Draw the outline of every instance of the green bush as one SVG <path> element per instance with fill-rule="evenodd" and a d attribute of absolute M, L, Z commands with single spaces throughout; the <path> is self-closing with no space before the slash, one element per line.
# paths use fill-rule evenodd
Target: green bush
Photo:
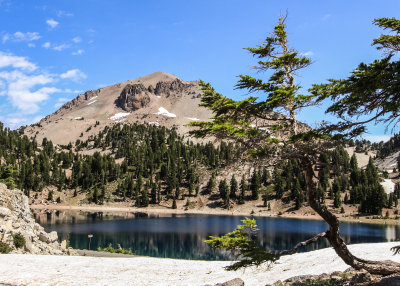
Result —
<path fill-rule="evenodd" d="M 16 248 L 20 248 L 24 246 L 25 246 L 26 242 L 24 237 L 21 234 L 17 233 L 12 235 L 14 244 Z"/>
<path fill-rule="evenodd" d="M 121 254 L 131 255 L 135 255 L 135 253 L 130 249 L 123 249 L 119 243 L 117 246 L 117 248 L 113 248 L 112 244 L 111 243 L 107 246 L 109 247 L 103 248 L 99 247 L 97 250 L 97 251 L 102 252 L 116 253 Z"/>
<path fill-rule="evenodd" d="M 5 243 L 0 241 L 0 253 L 2 254 L 6 254 L 10 252 L 12 250 L 9 245 Z"/>

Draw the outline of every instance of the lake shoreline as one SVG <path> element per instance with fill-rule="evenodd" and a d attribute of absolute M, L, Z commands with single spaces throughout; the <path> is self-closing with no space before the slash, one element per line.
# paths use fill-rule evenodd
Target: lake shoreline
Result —
<path fill-rule="evenodd" d="M 305 214 L 287 213 L 279 214 L 268 211 L 252 213 L 248 211 L 227 210 L 211 208 L 197 209 L 190 209 L 186 210 L 180 209 L 174 209 L 167 207 L 151 207 L 143 208 L 123 206 L 103 205 L 104 206 L 84 205 L 69 205 L 51 204 L 47 205 L 39 204 L 31 204 L 29 208 L 37 210 L 74 211 L 95 212 L 118 213 L 142 213 L 160 215 L 166 214 L 165 215 L 175 214 L 179 215 L 186 214 L 219 215 L 254 217 L 254 218 L 261 217 L 283 218 L 307 220 L 315 220 L 322 221 L 323 219 L 316 214 L 310 213 Z M 336 214 L 341 222 L 358 223 L 363 223 L 387 225 L 400 225 L 400 220 L 392 219 L 372 219 L 364 217 L 358 217 L 356 218 L 348 216 L 344 216 L 340 214 Z"/>

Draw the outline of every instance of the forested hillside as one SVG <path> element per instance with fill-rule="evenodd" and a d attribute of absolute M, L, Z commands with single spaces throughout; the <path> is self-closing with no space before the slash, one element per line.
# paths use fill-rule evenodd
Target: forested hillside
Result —
<path fill-rule="evenodd" d="M 65 146 L 54 146 L 52 142 L 45 139 L 40 144 L 0 125 L 0 179 L 9 186 L 19 188 L 34 199 L 45 192 L 47 201 L 61 203 L 61 199 L 55 193 L 71 192 L 76 197 L 84 198 L 83 203 L 102 204 L 106 202 L 121 201 L 129 202 L 133 205 L 143 207 L 153 204 L 168 203 L 172 208 L 176 208 L 176 201 L 199 196 L 214 201 L 213 206 L 229 209 L 249 201 L 260 201 L 265 208 L 271 209 L 271 202 L 279 201 L 286 208 L 296 210 L 305 205 L 305 180 L 302 168 L 297 159 L 285 161 L 272 168 L 268 167 L 268 162 L 255 162 L 250 158 L 241 158 L 241 147 L 222 142 L 217 146 L 211 143 L 203 144 L 195 144 L 181 136 L 173 129 L 146 124 L 116 125 L 110 127 L 106 127 L 95 136 L 90 136 L 88 140 L 75 142 Z M 318 169 L 318 194 L 319 200 L 338 210 L 344 205 L 358 205 L 360 213 L 380 214 L 385 207 L 397 206 L 398 190 L 388 198 L 380 184 L 378 172 L 371 159 L 365 171 L 359 168 L 355 156 L 350 157 L 341 146 L 322 155 Z M 251 173 L 240 173 L 231 166 L 240 159 L 246 161 Z M 93 155 L 81 155 L 82 151 L 92 150 Z M 230 176 L 220 176 L 221 172 L 228 172 Z"/>

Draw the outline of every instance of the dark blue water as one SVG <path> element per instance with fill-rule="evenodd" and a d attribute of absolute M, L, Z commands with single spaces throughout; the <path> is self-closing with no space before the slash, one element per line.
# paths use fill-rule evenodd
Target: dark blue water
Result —
<path fill-rule="evenodd" d="M 91 249 L 107 246 L 111 243 L 115 248 L 119 243 L 123 248 L 131 248 L 136 254 L 149 256 L 188 259 L 217 260 L 223 260 L 232 258 L 226 253 L 213 251 L 204 241 L 211 235 L 216 236 L 233 231 L 244 217 L 233 216 L 201 215 L 188 214 L 184 215 L 149 215 L 141 213 L 119 215 L 102 213 L 72 212 L 52 212 L 48 213 L 34 213 L 36 220 L 45 227 L 46 231 L 57 231 L 61 240 L 69 238 L 70 244 L 73 248 L 88 249 L 88 234 L 94 234 L 91 243 Z M 327 230 L 327 225 L 324 221 L 260 217 L 256 219 L 259 229 L 257 237 L 259 244 L 268 249 L 277 250 L 289 249 L 299 242 L 312 237 L 317 233 Z M 341 234 L 347 244 L 357 243 L 394 241 L 400 235 L 400 227 L 391 225 L 351 223 L 341 223 Z M 310 246 L 305 250 L 312 250 L 330 246 L 324 239 Z"/>

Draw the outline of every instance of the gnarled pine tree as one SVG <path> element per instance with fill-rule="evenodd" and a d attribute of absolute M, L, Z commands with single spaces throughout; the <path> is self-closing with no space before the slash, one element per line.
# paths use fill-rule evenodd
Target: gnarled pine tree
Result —
<path fill-rule="evenodd" d="M 364 269 L 373 274 L 387 275 L 400 272 L 400 264 L 389 261 L 380 262 L 365 260 L 354 256 L 348 249 L 339 233 L 339 219 L 327 209 L 325 205 L 318 200 L 315 180 L 317 179 L 315 169 L 323 162 L 319 161 L 320 155 L 328 148 L 332 148 L 344 137 L 342 133 L 346 131 L 346 135 L 353 136 L 364 130 L 363 124 L 371 120 L 354 124 L 348 120 L 316 130 L 300 124 L 296 120 L 296 112 L 300 109 L 315 104 L 315 99 L 321 100 L 330 97 L 335 100 L 342 94 L 345 100 L 338 101 L 327 111 L 336 112 L 341 118 L 343 114 L 352 116 L 379 110 L 372 120 L 389 114 L 389 119 L 397 118 L 398 102 L 394 102 L 392 97 L 398 95 L 395 91 L 395 83 L 386 87 L 385 82 L 390 81 L 390 75 L 398 75 L 394 62 L 391 62 L 392 54 L 377 63 L 385 65 L 377 69 L 374 63 L 368 66 L 362 65 L 362 71 L 370 82 L 366 91 L 362 90 L 364 82 L 358 83 L 351 79 L 346 81 L 332 81 L 327 85 L 314 86 L 310 95 L 304 95 L 299 92 L 301 88 L 295 81 L 296 72 L 310 65 L 310 60 L 289 47 L 285 27 L 285 18 L 281 17 L 272 34 L 260 46 L 246 49 L 259 59 L 256 69 L 271 72 L 267 82 L 247 75 L 240 75 L 237 88 L 262 93 L 264 97 L 259 98 L 252 96 L 240 101 L 230 99 L 218 93 L 207 83 L 201 82 L 203 93 L 202 105 L 212 110 L 214 114 L 212 121 L 191 123 L 199 129 L 191 133 L 200 137 L 211 135 L 221 139 L 230 139 L 240 142 L 252 155 L 265 156 L 279 160 L 297 158 L 303 167 L 306 184 L 306 195 L 309 206 L 329 224 L 328 230 L 296 245 L 293 249 L 273 253 L 257 247 L 252 240 L 252 233 L 256 227 L 255 222 L 248 220 L 234 232 L 222 237 L 213 237 L 207 242 L 214 247 L 231 250 L 241 255 L 241 260 L 229 268 L 236 269 L 243 266 L 258 265 L 267 261 L 274 261 L 283 255 L 293 254 L 301 247 L 315 242 L 319 239 L 325 237 L 345 263 L 357 269 Z M 398 38 L 381 36 L 373 43 L 393 50 L 399 47 Z M 399 33 L 398 21 L 379 19 L 374 23 Z M 377 78 L 369 73 L 370 69 L 386 72 L 382 78 Z M 371 101 L 366 102 L 365 96 Z"/>

